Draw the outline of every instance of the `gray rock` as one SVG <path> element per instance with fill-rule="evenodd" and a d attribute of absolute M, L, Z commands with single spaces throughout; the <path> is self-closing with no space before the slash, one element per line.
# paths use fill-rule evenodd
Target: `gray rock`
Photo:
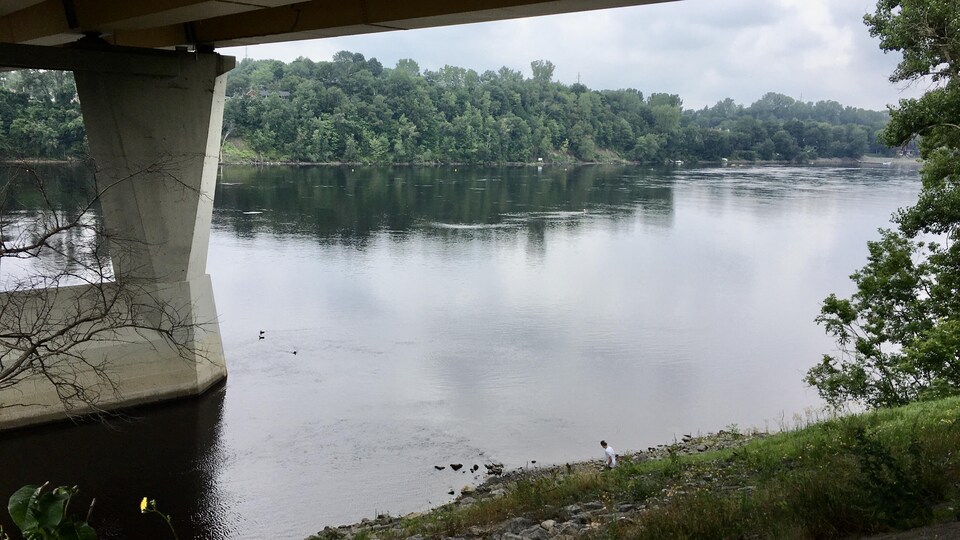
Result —
<path fill-rule="evenodd" d="M 605 508 L 604 504 L 598 501 L 588 502 L 583 504 L 583 508 L 588 511 L 597 510 L 601 510 Z"/>
<path fill-rule="evenodd" d="M 501 536 L 501 540 L 523 540 L 525 539 L 521 536 L 510 532 L 506 532 Z"/>
<path fill-rule="evenodd" d="M 521 531 L 520 535 L 524 538 L 530 540 L 548 540 L 551 538 L 551 534 L 548 532 L 538 524 L 525 530 Z"/>
<path fill-rule="evenodd" d="M 548 531 L 550 531 L 554 529 L 557 523 L 553 520 L 546 520 L 542 522 L 541 522 L 540 526 L 544 529 Z"/>
<path fill-rule="evenodd" d="M 518 534 L 524 530 L 529 528 L 533 525 L 535 525 L 534 521 L 530 519 L 522 517 L 518 517 L 508 521 L 506 525 L 501 529 L 509 533 Z"/>
<path fill-rule="evenodd" d="M 579 505 L 573 504 L 566 507 L 565 506 L 565 511 L 569 513 L 570 515 L 574 515 L 578 514 L 583 511 L 582 510 L 582 509 Z"/>
<path fill-rule="evenodd" d="M 635 506 L 632 504 L 625 503 L 619 505 L 617 510 L 624 513 L 629 512 L 635 510 Z"/>
<path fill-rule="evenodd" d="M 499 476 L 503 474 L 504 468 L 503 464 L 499 463 L 492 463 L 490 464 L 484 464 L 488 474 L 496 476 Z"/>

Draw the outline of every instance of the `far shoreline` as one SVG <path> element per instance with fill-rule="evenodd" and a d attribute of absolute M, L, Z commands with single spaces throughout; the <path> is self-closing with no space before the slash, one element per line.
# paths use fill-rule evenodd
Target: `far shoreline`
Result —
<path fill-rule="evenodd" d="M 578 162 L 501 162 L 481 163 L 459 162 L 424 163 L 399 162 L 393 163 L 331 162 L 280 161 L 221 161 L 220 166 L 281 166 L 314 167 L 421 167 L 426 168 L 449 167 L 550 167 L 625 166 L 676 168 L 768 166 L 825 167 L 887 166 L 891 165 L 920 167 L 923 163 L 917 158 L 906 158 L 875 156 L 864 156 L 859 159 L 849 158 L 821 158 L 805 162 L 797 162 L 780 160 L 758 161 L 740 160 L 661 163 L 621 161 Z"/>
<path fill-rule="evenodd" d="M 274 161 L 240 160 L 220 160 L 218 166 L 251 166 L 255 167 L 280 166 L 305 167 L 407 167 L 437 168 L 442 167 L 551 167 L 626 166 L 676 168 L 722 167 L 768 166 L 809 167 L 837 167 L 878 166 L 921 167 L 923 163 L 919 158 L 903 157 L 863 156 L 859 159 L 849 158 L 820 158 L 804 162 L 798 162 L 778 160 L 759 161 L 741 160 L 682 162 L 666 162 L 599 161 L 593 162 L 573 161 L 513 162 L 493 162 L 487 163 L 453 162 L 422 163 L 410 162 L 382 163 L 347 162 L 315 162 L 278 160 Z M 86 165 L 93 160 L 86 158 L 50 159 L 46 158 L 0 159 L 0 164 L 7 166 L 42 165 Z"/>

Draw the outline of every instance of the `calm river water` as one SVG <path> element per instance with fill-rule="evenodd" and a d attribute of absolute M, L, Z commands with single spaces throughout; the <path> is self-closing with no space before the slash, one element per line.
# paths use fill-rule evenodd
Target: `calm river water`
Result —
<path fill-rule="evenodd" d="M 202 398 L 135 411 L 133 419 L 112 425 L 58 425 L 0 434 L 0 492 L 5 496 L 24 483 L 78 484 L 83 494 L 99 498 L 92 520 L 105 538 L 164 538 L 157 516 L 140 516 L 138 502 L 146 494 L 172 515 L 182 538 L 302 538 L 328 525 L 355 521 L 381 512 L 406 513 L 448 501 L 447 492 L 474 481 L 473 475 L 434 470 L 434 465 L 498 461 L 515 468 L 601 457 L 598 441 L 604 437 L 620 452 L 729 426 L 779 429 L 820 406 L 816 393 L 801 383 L 805 370 L 834 347 L 813 320 L 825 295 L 853 291 L 847 276 L 865 262 L 866 244 L 896 209 L 913 201 L 920 186 L 915 168 L 733 168 L 654 170 L 632 167 L 470 169 L 466 168 L 224 168 L 217 189 L 209 260 L 230 374 L 226 384 Z"/>

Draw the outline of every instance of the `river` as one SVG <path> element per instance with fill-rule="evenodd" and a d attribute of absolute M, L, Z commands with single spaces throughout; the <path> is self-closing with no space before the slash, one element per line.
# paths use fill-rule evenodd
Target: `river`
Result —
<path fill-rule="evenodd" d="M 601 457 L 600 438 L 622 452 L 727 427 L 777 429 L 815 417 L 821 401 L 801 380 L 807 369 L 835 347 L 813 321 L 826 294 L 853 292 L 848 276 L 865 262 L 866 244 L 896 209 L 914 201 L 920 180 L 915 168 L 753 167 L 655 170 L 636 166 L 549 168 L 224 168 L 218 181 L 208 264 L 214 287 L 228 366 L 229 381 L 201 398 L 136 410 L 113 424 L 64 424 L 0 433 L 0 494 L 29 482 L 79 485 L 83 497 L 98 497 L 92 520 L 103 538 L 165 538 L 159 518 L 139 515 L 140 498 L 154 497 L 184 538 L 303 538 L 326 526 L 424 509 L 453 499 L 448 492 L 481 479 L 433 465 L 503 462 L 509 469 Z"/>

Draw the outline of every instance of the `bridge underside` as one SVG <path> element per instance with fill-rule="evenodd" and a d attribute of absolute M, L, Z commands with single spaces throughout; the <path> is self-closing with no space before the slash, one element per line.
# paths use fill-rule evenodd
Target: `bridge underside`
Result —
<path fill-rule="evenodd" d="M 83 35 L 96 33 L 116 45 L 156 48 L 167 48 L 176 46 L 217 47 L 322 38 L 386 31 L 415 29 L 648 4 L 673 0 L 477 0 L 461 1 L 439 0 L 310 0 L 306 1 L 268 0 L 0 0 L 0 43 L 19 43 L 43 45 L 61 45 L 73 42 Z"/>
<path fill-rule="evenodd" d="M 101 197 L 104 225 L 125 243 L 111 239 L 110 250 L 117 282 L 137 283 L 142 302 L 159 300 L 187 324 L 178 333 L 186 347 L 174 347 L 162 334 L 142 329 L 119 331 L 112 341 L 87 344 L 81 351 L 85 365 L 107 367 L 107 383 L 95 368 L 75 367 L 71 380 L 90 389 L 97 398 L 68 412 L 60 391 L 41 375 L 0 393 L 0 429 L 62 419 L 69 413 L 84 413 L 199 394 L 227 376 L 210 278 L 205 269 L 218 160 L 226 74 L 235 60 L 211 52 L 217 47 L 297 40 L 468 23 L 655 3 L 668 0 L 435 0 L 307 0 L 0 0 L 0 69 L 35 68 L 73 71 Z M 37 307 L 25 316 L 58 320 L 77 308 L 89 290 L 76 287 L 45 290 L 32 300 Z"/>

